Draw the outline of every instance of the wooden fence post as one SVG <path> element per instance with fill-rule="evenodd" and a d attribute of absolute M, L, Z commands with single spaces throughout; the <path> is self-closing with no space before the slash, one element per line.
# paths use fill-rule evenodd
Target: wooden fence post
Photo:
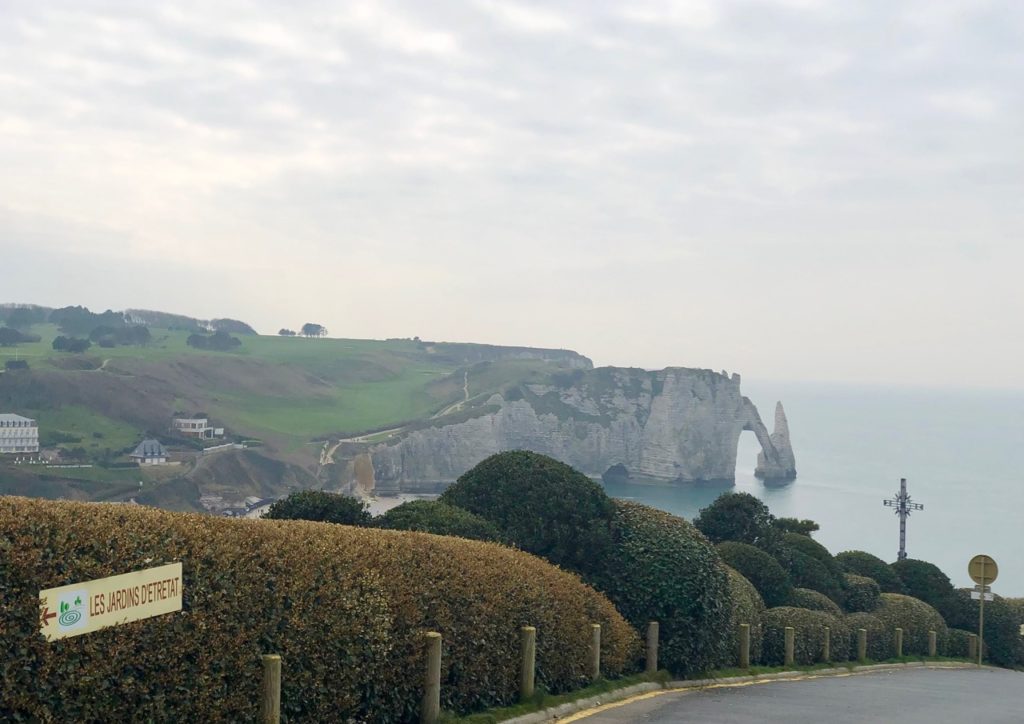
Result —
<path fill-rule="evenodd" d="M 935 657 L 937 654 L 937 633 L 933 630 L 929 630 L 928 657 Z"/>
<path fill-rule="evenodd" d="M 440 680 L 442 635 L 437 632 L 429 632 L 425 634 L 427 640 L 426 653 L 427 652 L 423 695 L 420 720 L 421 724 L 436 724 L 440 716 Z"/>
<path fill-rule="evenodd" d="M 827 663 L 831 661 L 831 628 L 827 626 L 824 629 L 823 656 L 823 661 Z"/>
<path fill-rule="evenodd" d="M 750 623 L 743 623 L 739 625 L 739 669 L 750 669 Z"/>
<path fill-rule="evenodd" d="M 535 686 L 536 627 L 524 626 L 521 629 L 521 655 L 520 678 L 520 699 L 525 701 L 533 697 Z"/>
<path fill-rule="evenodd" d="M 263 666 L 262 675 L 262 691 L 259 716 L 260 724 L 278 724 L 280 720 L 281 690 L 281 657 L 277 655 L 264 655 L 261 657 Z"/>
<path fill-rule="evenodd" d="M 977 649 L 978 641 L 977 634 L 969 634 L 968 645 L 968 657 L 971 661 L 975 661 L 977 658 Z"/>
<path fill-rule="evenodd" d="M 658 621 L 652 621 L 648 623 L 646 639 L 646 652 L 645 669 L 646 673 L 651 674 L 657 672 L 658 668 L 658 654 L 660 627 Z"/>
<path fill-rule="evenodd" d="M 795 635 L 795 631 L 794 627 L 788 626 L 784 630 L 784 634 L 785 654 L 784 665 L 791 667 L 794 663 Z"/>
<path fill-rule="evenodd" d="M 865 663 L 867 659 L 867 630 L 863 628 L 859 628 L 857 632 L 857 658 L 860 663 Z"/>
<path fill-rule="evenodd" d="M 897 658 L 903 657 L 903 630 L 900 626 L 895 629 L 895 654 Z"/>
<path fill-rule="evenodd" d="M 590 671 L 591 679 L 595 681 L 600 678 L 601 642 L 601 624 L 591 624 L 590 664 Z"/>

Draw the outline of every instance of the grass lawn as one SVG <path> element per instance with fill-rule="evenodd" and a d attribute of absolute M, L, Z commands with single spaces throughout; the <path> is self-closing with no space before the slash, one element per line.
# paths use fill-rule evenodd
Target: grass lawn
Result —
<path fill-rule="evenodd" d="M 141 439 L 141 432 L 130 425 L 108 418 L 87 408 L 74 405 L 67 405 L 55 409 L 35 410 L 28 410 L 22 413 L 37 420 L 43 439 L 49 431 L 54 431 L 80 437 L 82 442 L 69 442 L 59 444 L 63 448 L 82 447 L 91 452 L 108 448 L 115 452 L 137 444 Z"/>

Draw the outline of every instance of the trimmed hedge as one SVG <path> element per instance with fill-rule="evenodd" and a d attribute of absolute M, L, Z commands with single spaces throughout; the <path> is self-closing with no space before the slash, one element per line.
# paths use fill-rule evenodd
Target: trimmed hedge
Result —
<path fill-rule="evenodd" d="M 825 546 L 808 536 L 795 533 L 788 532 L 783 535 L 783 545 L 798 550 L 803 553 L 814 558 L 823 564 L 828 571 L 830 576 L 837 581 L 837 585 L 842 586 L 841 579 L 844 571 L 834 557 Z"/>
<path fill-rule="evenodd" d="M 0 648 L 17 654 L 0 660 L 0 720 L 83 721 L 253 721 L 259 699 L 261 653 L 283 655 L 283 714 L 291 721 L 347 721 L 403 722 L 415 718 L 421 696 L 424 631 L 437 630 L 443 634 L 442 706 L 459 712 L 515 702 L 518 691 L 519 626 L 537 625 L 538 684 L 556 692 L 585 684 L 590 623 L 602 624 L 602 669 L 610 678 L 631 670 L 639 653 L 639 638 L 608 601 L 571 575 L 524 553 L 488 543 L 429 535 L 295 521 L 234 520 L 124 505 L 72 503 L 0 497 L 0 584 L 5 606 Z M 181 560 L 185 570 L 183 611 L 48 644 L 39 634 L 39 590 L 146 568 Z"/>
<path fill-rule="evenodd" d="M 809 665 L 823 660 L 824 630 L 826 626 L 831 628 L 830 643 L 832 661 L 846 661 L 849 657 L 849 637 L 846 624 L 843 619 L 824 612 L 786 606 L 767 609 L 764 618 L 765 624 L 762 661 L 770 665 L 779 665 L 784 663 L 784 627 L 791 626 L 795 629 L 794 648 L 794 662 L 799 665 Z"/>
<path fill-rule="evenodd" d="M 895 627 L 903 628 L 903 655 L 928 655 L 928 632 L 935 629 L 939 642 L 946 638 L 947 626 L 941 615 L 931 606 L 921 600 L 901 594 L 883 593 L 880 597 L 880 603 L 873 613 L 894 636 Z"/>
<path fill-rule="evenodd" d="M 734 641 L 730 629 L 732 607 L 727 569 L 703 535 L 684 519 L 650 507 L 627 501 L 615 500 L 614 542 L 604 558 L 602 571 L 590 577 L 595 587 L 604 592 L 628 621 L 643 631 L 649 621 L 659 621 L 660 630 L 659 665 L 677 674 L 686 675 L 711 670 L 727 657 Z"/>
<path fill-rule="evenodd" d="M 783 567 L 770 555 L 760 549 L 745 543 L 729 541 L 717 544 L 716 549 L 724 561 L 730 566 L 735 569 L 754 585 L 766 605 L 770 607 L 781 605 L 787 601 L 792 590 L 792 582 Z"/>
<path fill-rule="evenodd" d="M 368 525 L 371 520 L 366 503 L 361 499 L 347 495 L 317 490 L 301 490 L 273 503 L 263 517 L 267 519 L 316 521 L 347 525 Z"/>
<path fill-rule="evenodd" d="M 844 575 L 846 584 L 844 594 L 845 592 L 844 608 L 850 612 L 871 612 L 879 605 L 881 592 L 878 582 L 868 577 L 850 573 Z"/>
<path fill-rule="evenodd" d="M 881 661 L 893 658 L 895 654 L 894 643 L 895 634 L 894 629 L 890 629 L 879 617 L 867 612 L 859 612 L 846 615 L 844 618 L 850 638 L 850 659 L 856 659 L 857 651 L 858 629 L 863 628 L 867 631 L 867 647 L 866 654 L 868 658 L 877 661 Z"/>
<path fill-rule="evenodd" d="M 930 562 L 914 559 L 907 559 L 889 564 L 900 579 L 904 587 L 904 593 L 924 601 L 933 607 L 947 620 L 955 615 L 954 610 L 957 606 L 955 589 L 950 580 L 939 568 Z"/>
<path fill-rule="evenodd" d="M 996 595 L 993 601 L 986 602 L 984 639 L 986 648 L 985 657 L 992 662 L 1003 666 L 1012 667 L 1024 665 L 1024 639 L 1020 635 L 1020 625 L 1024 623 L 1021 606 Z M 949 621 L 950 625 L 966 630 L 977 630 L 979 619 L 979 602 L 971 599 L 969 589 L 956 589 L 954 610 Z"/>
<path fill-rule="evenodd" d="M 856 574 L 874 579 L 879 585 L 882 592 L 887 593 L 903 593 L 902 583 L 894 571 L 885 561 L 867 552 L 854 550 L 841 552 L 835 556 L 836 561 L 845 572 Z"/>
<path fill-rule="evenodd" d="M 822 611 L 835 616 L 842 616 L 843 612 L 838 605 L 822 593 L 809 589 L 796 587 L 791 593 L 787 605 L 793 607 Z"/>
<path fill-rule="evenodd" d="M 492 522 L 513 545 L 556 564 L 581 573 L 600 572 L 602 560 L 612 543 L 611 527 L 616 508 L 601 486 L 571 467 L 548 456 L 522 450 L 494 454 L 465 473 L 440 496 L 441 502 L 467 510 Z"/>
<path fill-rule="evenodd" d="M 823 594 L 834 601 L 842 601 L 843 593 L 839 583 L 829 572 L 826 566 L 816 558 L 806 554 L 799 550 L 788 546 L 783 546 L 776 557 L 779 562 L 788 573 L 791 581 L 794 586 L 813 590 Z"/>
<path fill-rule="evenodd" d="M 975 632 L 954 628 L 950 628 L 946 639 L 945 656 L 966 658 L 969 654 L 969 639 Z"/>
<path fill-rule="evenodd" d="M 732 605 L 730 623 L 730 628 L 734 632 L 732 653 L 720 663 L 726 667 L 736 665 L 738 661 L 739 625 L 745 623 L 750 624 L 750 662 L 760 661 L 762 656 L 763 630 L 763 619 L 766 608 L 761 596 L 750 582 L 735 569 L 725 566 L 729 576 L 730 594 Z"/>
<path fill-rule="evenodd" d="M 463 509 L 434 500 L 411 500 L 389 510 L 373 520 L 376 526 L 384 529 L 414 531 L 486 541 L 501 542 L 502 536 L 495 525 L 483 518 Z"/>

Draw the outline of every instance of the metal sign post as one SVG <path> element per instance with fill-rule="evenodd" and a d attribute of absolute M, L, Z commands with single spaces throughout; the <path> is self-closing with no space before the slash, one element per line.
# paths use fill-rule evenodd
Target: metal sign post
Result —
<path fill-rule="evenodd" d="M 968 570 L 970 576 L 980 588 L 979 605 L 979 626 L 978 667 L 982 665 L 984 645 L 984 604 L 986 600 L 994 600 L 994 596 L 988 592 L 988 585 L 996 580 L 998 573 L 998 567 L 994 559 L 986 555 L 975 555 L 969 563 Z"/>
<path fill-rule="evenodd" d="M 911 502 L 911 499 L 907 491 L 906 478 L 900 478 L 900 490 L 893 499 L 884 500 L 883 503 L 886 507 L 891 507 L 895 509 L 894 513 L 900 517 L 900 544 L 898 554 L 898 560 L 902 561 L 907 558 L 906 547 L 906 521 L 913 510 L 923 510 L 923 505 Z"/>

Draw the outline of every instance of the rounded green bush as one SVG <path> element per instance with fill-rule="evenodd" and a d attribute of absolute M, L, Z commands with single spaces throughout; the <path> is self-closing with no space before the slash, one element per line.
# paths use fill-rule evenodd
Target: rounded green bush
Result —
<path fill-rule="evenodd" d="M 721 495 L 707 507 L 700 510 L 698 515 L 694 520 L 694 524 L 713 544 L 730 541 L 762 546 L 770 544 L 779 537 L 780 532 L 773 524 L 775 518 L 764 503 L 749 493 L 730 493 Z"/>
<path fill-rule="evenodd" d="M 994 600 L 985 604 L 985 657 L 994 663 L 1009 667 L 1024 665 L 1024 637 L 1020 637 L 1020 627 L 1024 622 L 1020 607 L 996 595 Z M 948 622 L 951 626 L 966 630 L 978 630 L 980 604 L 977 600 L 970 599 L 970 589 L 955 589 L 953 611 Z"/>
<path fill-rule="evenodd" d="M 435 500 L 412 500 L 389 510 L 374 520 L 376 526 L 385 529 L 415 531 L 478 540 L 501 542 L 501 534 L 494 524 L 479 516 L 451 505 Z"/>
<path fill-rule="evenodd" d="M 723 560 L 746 578 L 757 590 L 768 607 L 781 605 L 787 601 L 792 589 L 792 582 L 784 569 L 771 555 L 751 545 L 739 542 L 729 541 L 717 544 L 716 549 Z"/>
<path fill-rule="evenodd" d="M 467 510 L 493 523 L 511 544 L 556 564 L 583 574 L 599 571 L 612 541 L 611 528 L 616 508 L 601 486 L 571 467 L 548 456 L 522 450 L 493 454 L 464 474 L 441 495 L 441 502 Z"/>
<path fill-rule="evenodd" d="M 764 636 L 762 661 L 769 665 L 779 665 L 784 663 L 784 629 L 788 626 L 794 627 L 794 662 L 799 665 L 809 665 L 823 660 L 823 654 L 825 627 L 831 628 L 830 641 L 831 661 L 846 661 L 849 657 L 849 636 L 845 622 L 842 618 L 824 612 L 786 606 L 767 609 L 764 618 Z"/>
<path fill-rule="evenodd" d="M 745 623 L 750 624 L 750 662 L 760 661 L 762 656 L 763 628 L 763 618 L 766 607 L 755 587 L 741 573 L 726 565 L 730 586 L 732 606 L 730 625 L 735 637 L 734 649 L 728 657 L 720 663 L 725 667 L 734 666 L 738 661 L 739 625 Z"/>
<path fill-rule="evenodd" d="M 659 664 L 676 674 L 686 675 L 709 670 L 720 664 L 728 654 L 734 641 L 731 629 L 732 604 L 727 570 L 709 542 L 686 520 L 641 504 L 616 500 L 612 544 L 604 557 L 601 571 L 585 578 L 606 595 L 636 628 L 644 631 L 649 621 L 658 621 L 660 628 Z"/>
<path fill-rule="evenodd" d="M 293 493 L 283 499 L 273 503 L 263 517 L 269 519 L 304 520 L 348 525 L 365 526 L 370 523 L 371 517 L 363 500 L 352 496 L 316 490 L 302 490 Z"/>
<path fill-rule="evenodd" d="M 834 601 L 842 601 L 843 593 L 839 583 L 829 572 L 825 565 L 815 558 L 789 546 L 783 545 L 775 557 L 787 572 L 793 585 L 799 587 L 818 591 Z"/>
<path fill-rule="evenodd" d="M 940 641 L 945 638 L 947 626 L 943 618 L 933 607 L 918 599 L 901 594 L 883 593 L 880 597 L 880 603 L 873 613 L 894 636 L 895 627 L 903 628 L 903 655 L 926 655 L 928 651 L 928 631 L 935 630 Z"/>
<path fill-rule="evenodd" d="M 946 619 L 955 615 L 955 589 L 948 577 L 934 564 L 922 560 L 906 559 L 890 564 L 893 570 L 901 580 L 906 594 L 924 601 L 936 609 Z"/>
<path fill-rule="evenodd" d="M 844 571 L 826 547 L 808 536 L 795 533 L 788 532 L 783 535 L 782 542 L 785 546 L 798 550 L 806 555 L 813 557 L 824 565 L 833 579 L 840 580 Z"/>
<path fill-rule="evenodd" d="M 847 572 L 844 576 L 846 584 L 844 592 L 845 596 L 844 607 L 848 612 L 871 612 L 880 604 L 880 586 L 874 579 Z"/>
<path fill-rule="evenodd" d="M 867 633 L 867 647 L 866 654 L 869 659 L 877 661 L 887 660 L 894 656 L 894 632 L 879 617 L 867 612 L 858 612 L 846 615 L 844 618 L 850 638 L 850 654 L 852 659 L 856 659 L 857 651 L 858 629 L 864 628 Z"/>
<path fill-rule="evenodd" d="M 861 551 L 844 551 L 835 556 L 836 561 L 845 572 L 856 574 L 874 579 L 879 585 L 882 592 L 893 593 L 903 593 L 903 588 L 898 576 L 886 562 L 874 555 Z"/>
<path fill-rule="evenodd" d="M 796 587 L 792 590 L 787 603 L 788 606 L 805 609 L 822 611 L 837 616 L 841 616 L 843 612 L 838 605 L 822 593 L 809 589 Z"/>

